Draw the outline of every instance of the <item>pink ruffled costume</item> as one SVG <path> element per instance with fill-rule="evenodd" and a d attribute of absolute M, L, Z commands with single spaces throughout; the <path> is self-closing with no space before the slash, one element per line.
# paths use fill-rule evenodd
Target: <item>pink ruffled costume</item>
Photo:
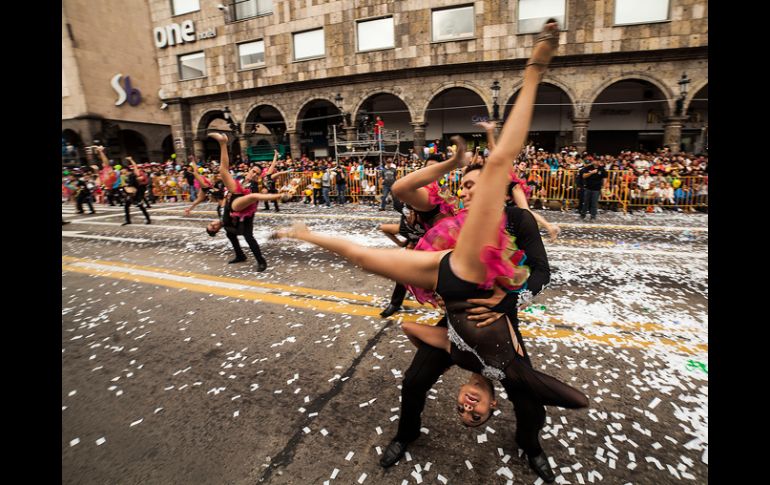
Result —
<path fill-rule="evenodd" d="M 230 216 L 235 219 L 236 218 L 240 221 L 255 214 L 257 210 L 257 204 L 256 202 L 246 207 L 244 210 L 238 211 L 231 211 Z M 235 179 L 236 189 L 233 195 L 246 195 L 251 194 L 251 190 L 247 188 L 243 188 L 239 181 Z"/>
<path fill-rule="evenodd" d="M 499 228 L 497 246 L 484 246 L 479 257 L 486 267 L 485 280 L 478 287 L 490 290 L 495 284 L 509 292 L 517 292 L 525 289 L 530 270 L 524 263 L 526 259 L 525 252 L 516 246 L 516 238 L 506 231 L 506 217 L 501 217 Z M 440 207 L 441 213 L 450 215 L 433 224 L 415 246 L 414 250 L 431 251 L 442 251 L 455 248 L 462 227 L 467 217 L 468 209 L 458 209 L 459 199 L 440 189 L 435 181 L 427 187 L 430 202 Z M 418 302 L 423 303 L 428 302 L 436 308 L 437 304 L 432 290 L 407 285 L 407 289 L 414 295 Z M 528 195 L 527 183 L 510 172 L 511 182 L 519 183 Z"/>

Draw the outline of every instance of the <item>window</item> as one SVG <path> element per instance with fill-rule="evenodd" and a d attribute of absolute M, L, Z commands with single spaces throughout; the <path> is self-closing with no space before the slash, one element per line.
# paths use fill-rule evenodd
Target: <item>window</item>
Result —
<path fill-rule="evenodd" d="M 273 4 L 272 0 L 237 0 L 232 2 L 231 9 L 233 20 L 241 20 L 267 14 L 273 12 Z"/>
<path fill-rule="evenodd" d="M 262 40 L 237 45 L 240 63 L 240 69 L 249 69 L 264 65 L 265 61 L 264 52 L 264 41 Z"/>
<path fill-rule="evenodd" d="M 395 47 L 394 38 L 394 28 L 393 17 L 360 21 L 357 24 L 357 29 L 358 51 L 367 51 L 371 50 L 393 48 Z"/>
<path fill-rule="evenodd" d="M 172 0 L 172 15 L 179 15 L 200 10 L 199 0 Z"/>
<path fill-rule="evenodd" d="M 315 30 L 307 31 L 293 34 L 294 46 L 294 59 L 298 60 L 319 57 L 325 55 L 324 32 L 323 28 Z"/>
<path fill-rule="evenodd" d="M 206 76 L 205 59 L 205 55 L 202 51 L 196 53 L 188 54 L 179 56 L 179 61 L 180 79 L 183 80 L 198 78 Z"/>
<path fill-rule="evenodd" d="M 668 20 L 669 16 L 669 0 L 646 0 L 643 2 L 632 0 L 616 0 L 615 5 L 615 24 L 626 24 L 656 22 Z"/>
<path fill-rule="evenodd" d="M 553 18 L 558 21 L 560 29 L 565 29 L 565 0 L 519 0 L 518 25 L 518 34 L 537 33 L 541 31 L 544 24 L 549 18 Z"/>
<path fill-rule="evenodd" d="M 472 5 L 462 7 L 437 10 L 432 11 L 432 41 L 441 41 L 454 40 L 473 37 L 475 32 L 474 26 L 475 22 L 474 9 Z"/>

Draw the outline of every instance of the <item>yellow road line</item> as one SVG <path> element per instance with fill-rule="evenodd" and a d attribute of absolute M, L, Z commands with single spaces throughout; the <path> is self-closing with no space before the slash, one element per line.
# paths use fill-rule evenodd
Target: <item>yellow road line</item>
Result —
<path fill-rule="evenodd" d="M 144 283 L 236 298 L 261 301 L 295 307 L 350 315 L 379 317 L 380 308 L 341 302 L 332 302 L 292 296 L 278 295 L 257 291 L 266 288 L 260 285 L 231 278 L 215 277 L 142 266 L 123 263 L 99 262 L 64 256 L 62 270 L 90 275 Z M 707 345 L 690 346 L 668 339 L 661 339 L 657 342 L 616 335 L 594 335 L 563 329 L 525 328 L 521 333 L 528 337 L 542 337 L 577 340 L 584 339 L 613 346 L 628 347 L 647 347 L 658 342 L 689 354 L 708 351 Z M 131 269 L 153 271 L 157 273 L 188 277 L 200 276 L 213 282 L 220 281 L 224 283 L 243 285 L 254 287 L 254 291 L 246 289 L 237 289 L 191 282 L 183 282 L 132 273 Z M 411 314 L 401 314 L 402 321 L 435 324 L 437 320 L 427 315 Z M 107 270 L 78 265 L 79 264 L 107 264 L 117 268 L 125 268 L 125 271 L 111 269 Z M 263 284 L 274 287 L 291 288 L 295 291 L 300 288 L 281 285 Z M 318 294 L 329 294 L 319 290 L 312 290 Z"/>
<path fill-rule="evenodd" d="M 269 289 L 301 295 L 329 296 L 371 304 L 375 304 L 382 298 L 332 290 L 322 290 L 305 287 L 264 282 L 183 271 L 173 270 L 165 268 L 105 260 L 100 260 L 62 256 L 63 261 L 73 263 L 100 264 L 121 267 L 129 269 L 136 269 L 179 276 L 255 287 L 255 289 Z M 671 328 L 652 322 L 609 323 L 596 321 L 591 323 L 591 325 L 614 327 L 629 331 L 664 332 L 670 332 Z M 519 319 L 524 322 L 537 322 L 558 325 L 575 325 L 555 316 L 537 317 L 524 312 L 519 312 Z M 403 302 L 403 306 L 411 308 L 433 311 L 434 307 L 407 300 Z M 700 329 L 688 327 L 680 327 L 679 330 L 690 331 L 697 331 Z"/>
<path fill-rule="evenodd" d="M 276 290 L 307 295 L 328 296 L 374 304 L 378 299 L 375 297 L 331 290 L 320 290 L 312 288 L 286 285 L 211 275 L 194 273 L 186 271 L 180 271 L 157 267 L 147 266 L 129 263 L 62 256 L 63 261 L 74 263 L 78 262 L 94 264 L 103 264 L 131 269 L 138 269 L 186 277 L 216 281 Z M 432 310 L 432 307 L 409 301 L 405 301 L 404 306 Z"/>

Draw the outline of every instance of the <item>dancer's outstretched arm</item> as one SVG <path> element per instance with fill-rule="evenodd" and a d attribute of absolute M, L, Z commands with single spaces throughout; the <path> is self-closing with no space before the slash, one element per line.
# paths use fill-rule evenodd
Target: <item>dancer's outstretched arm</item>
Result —
<path fill-rule="evenodd" d="M 476 124 L 485 129 L 487 137 L 487 145 L 490 151 L 494 150 L 496 145 L 494 132 L 496 127 L 495 123 L 489 122 L 479 122 Z"/>
<path fill-rule="evenodd" d="M 275 201 L 284 199 L 287 195 L 283 194 L 272 194 L 252 193 L 250 194 L 244 195 L 232 201 L 232 210 L 237 212 L 245 209 L 250 205 L 264 201 Z"/>
<path fill-rule="evenodd" d="M 436 252 L 393 249 L 381 249 L 362 246 L 345 239 L 331 237 L 312 232 L 303 224 L 295 224 L 291 229 L 279 231 L 273 234 L 270 238 L 289 238 L 301 240 L 314 244 L 337 254 L 368 271 L 393 280 L 402 284 L 415 286 L 435 291 L 437 281 L 439 264 L 441 259 L 447 251 Z"/>
<path fill-rule="evenodd" d="M 198 192 L 196 199 L 189 207 L 184 210 L 184 215 L 189 216 L 192 210 L 200 204 L 205 201 L 206 197 L 206 193 L 202 190 Z"/>
<path fill-rule="evenodd" d="M 195 161 L 191 161 L 190 166 L 192 169 L 194 177 L 197 180 L 201 187 L 205 187 L 210 188 L 214 185 L 210 183 L 210 182 L 199 173 L 197 164 Z"/>
<path fill-rule="evenodd" d="M 236 193 L 238 189 L 237 185 L 229 171 L 228 139 L 226 135 L 219 133 L 210 133 L 209 137 L 217 141 L 220 146 L 220 159 L 219 172 L 223 182 L 228 190 L 232 193 Z"/>
<path fill-rule="evenodd" d="M 398 246 L 400 247 L 404 247 L 408 244 L 408 240 L 403 242 L 396 237 L 399 231 L 399 224 L 381 224 L 378 229 L 383 232 L 386 236 Z"/>
<path fill-rule="evenodd" d="M 276 168 L 276 165 L 280 155 L 278 151 L 274 149 L 274 158 L 265 175 L 269 175 L 275 172 Z"/>
<path fill-rule="evenodd" d="M 282 175 L 287 174 L 292 172 L 292 170 L 287 170 L 283 171 L 277 172 L 271 174 L 270 177 L 273 179 L 278 179 L 276 178 Z"/>
<path fill-rule="evenodd" d="M 504 205 L 506 189 L 509 183 L 512 163 L 524 145 L 530 127 L 538 85 L 544 68 L 550 61 L 558 46 L 558 24 L 554 21 L 546 24 L 543 32 L 535 46 L 531 57 L 524 71 L 524 81 L 514 108 L 505 123 L 495 149 L 491 153 L 480 175 L 472 204 L 469 209 L 467 218 L 460 232 L 456 246 L 451 258 L 451 265 L 457 276 L 471 282 L 480 283 L 485 280 L 487 268 L 480 258 L 480 252 L 487 246 L 494 246 L 498 244 L 500 222 L 504 215 L 500 208 Z"/>
<path fill-rule="evenodd" d="M 102 167 L 105 168 L 111 168 L 110 163 L 109 165 L 109 160 L 104 152 L 104 147 L 102 146 L 97 146 L 96 145 L 95 150 L 99 156 L 101 161 L 102 161 Z"/>
<path fill-rule="evenodd" d="M 544 217 L 534 212 L 529 208 L 529 204 L 523 190 L 518 183 L 516 184 L 513 189 L 512 197 L 516 206 L 529 211 L 533 215 L 539 226 L 545 229 L 548 233 L 550 238 L 549 240 L 551 243 L 555 242 L 561 230 L 557 225 L 549 223 Z"/>
<path fill-rule="evenodd" d="M 424 186 L 440 179 L 447 173 L 457 168 L 461 168 L 464 164 L 465 150 L 465 142 L 459 137 L 453 137 L 452 141 L 457 145 L 457 149 L 451 158 L 445 161 L 424 167 L 416 171 L 412 172 L 397 180 L 392 187 L 392 193 L 402 201 L 417 210 L 422 211 L 429 211 L 435 206 L 429 202 L 429 195 L 427 190 Z"/>

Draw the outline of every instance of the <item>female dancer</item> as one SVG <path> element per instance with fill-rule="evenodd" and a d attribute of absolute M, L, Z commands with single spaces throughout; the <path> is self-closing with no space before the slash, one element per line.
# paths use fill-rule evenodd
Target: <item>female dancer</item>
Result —
<path fill-rule="evenodd" d="M 531 121 L 535 96 L 540 78 L 558 45 L 558 32 L 556 22 L 550 19 L 535 45 L 533 54 L 524 71 L 524 81 L 517 102 L 503 128 L 498 145 L 491 153 L 475 185 L 462 191 L 467 209 L 454 249 L 442 251 L 405 251 L 357 246 L 349 241 L 313 233 L 300 223 L 273 235 L 277 238 L 294 238 L 315 244 L 332 251 L 367 270 L 402 283 L 436 291 L 445 302 L 448 316 L 448 328 L 405 325 L 409 336 L 435 347 L 448 349 L 455 364 L 477 374 L 469 385 L 462 387 L 458 396 L 458 411 L 465 424 L 478 426 L 491 415 L 493 398 L 488 378 L 505 379 L 515 387 L 531 393 L 543 404 L 571 408 L 579 408 L 588 406 L 588 399 L 576 389 L 533 369 L 521 355 L 521 346 L 507 317 L 503 316 L 482 330 L 469 318 L 470 298 L 489 298 L 494 283 L 506 286 L 515 285 L 529 274 L 526 270 L 515 266 L 506 258 L 506 243 L 502 207 L 505 200 L 505 190 L 510 180 L 511 163 L 522 149 Z M 416 203 L 427 209 L 427 194 Z M 458 154 L 465 150 L 458 144 Z"/>
<path fill-rule="evenodd" d="M 192 205 L 184 210 L 184 215 L 189 216 L 192 210 L 201 203 L 203 202 L 211 195 L 214 185 L 211 181 L 199 173 L 199 169 L 196 162 L 193 160 L 189 163 L 194 177 L 200 186 L 200 189 L 195 200 Z"/>
<path fill-rule="evenodd" d="M 530 211 L 537 221 L 539 226 L 546 229 L 549 235 L 551 244 L 555 242 L 561 230 L 557 225 L 551 224 L 543 217 L 530 209 L 528 199 L 530 190 L 525 181 L 516 177 L 509 186 L 508 192 L 516 206 Z M 485 129 L 487 136 L 488 146 L 491 152 L 496 145 L 494 136 L 495 124 L 490 122 L 479 122 L 478 125 Z"/>

